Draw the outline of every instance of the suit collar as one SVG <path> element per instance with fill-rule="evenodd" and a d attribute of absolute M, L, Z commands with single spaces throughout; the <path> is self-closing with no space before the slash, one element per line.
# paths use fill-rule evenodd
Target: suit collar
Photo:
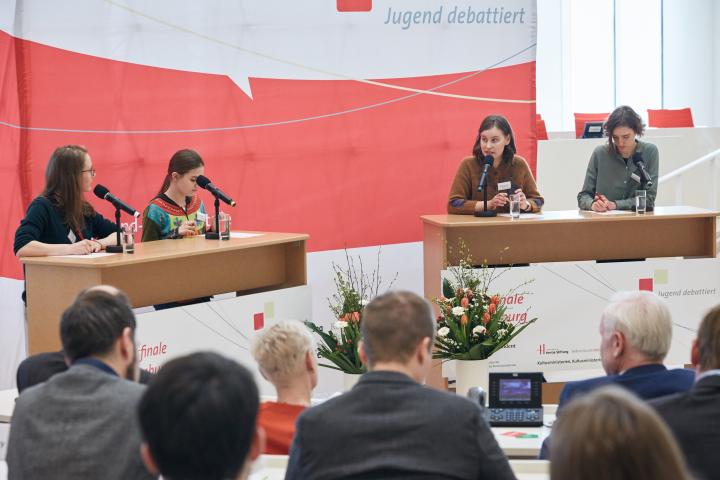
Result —
<path fill-rule="evenodd" d="M 692 388 L 693 391 L 703 393 L 717 393 L 720 389 L 720 376 L 716 375 L 710 375 L 703 377 L 696 381 Z"/>
<path fill-rule="evenodd" d="M 630 377 L 640 375 L 645 375 L 658 372 L 667 370 L 665 366 L 661 364 L 648 364 L 631 368 L 619 375 L 625 377 Z"/>

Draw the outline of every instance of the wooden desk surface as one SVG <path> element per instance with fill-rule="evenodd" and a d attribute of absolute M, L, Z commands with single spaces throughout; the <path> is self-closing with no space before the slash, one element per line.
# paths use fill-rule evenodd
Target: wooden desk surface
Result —
<path fill-rule="evenodd" d="M 151 262 L 161 259 L 185 258 L 189 256 L 208 255 L 224 252 L 288 243 L 294 241 L 306 241 L 310 236 L 306 234 L 266 232 L 243 232 L 247 233 L 257 233 L 258 236 L 246 238 L 231 238 L 227 240 L 207 240 L 202 236 L 190 237 L 171 241 L 163 240 L 135 244 L 135 254 L 115 254 L 94 258 L 84 258 L 77 256 L 25 257 L 20 259 L 23 264 L 30 265 L 71 266 L 77 268 L 116 267 Z"/>
<path fill-rule="evenodd" d="M 476 227 L 480 225 L 522 225 L 530 223 L 537 223 L 545 225 L 556 223 L 624 221 L 651 221 L 659 217 L 665 219 L 680 218 L 715 217 L 720 216 L 720 212 L 708 210 L 696 207 L 684 206 L 672 206 L 668 207 L 656 207 L 654 211 L 641 215 L 633 213 L 609 215 L 596 214 L 586 211 L 576 210 L 546 211 L 536 216 L 522 216 L 518 220 L 507 217 L 475 217 L 471 215 L 429 215 L 421 216 L 422 222 L 442 227 Z"/>

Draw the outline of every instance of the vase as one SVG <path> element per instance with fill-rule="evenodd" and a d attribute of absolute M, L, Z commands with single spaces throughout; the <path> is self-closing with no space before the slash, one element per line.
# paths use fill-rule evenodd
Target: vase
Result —
<path fill-rule="evenodd" d="M 483 360 L 455 360 L 456 380 L 455 387 L 457 395 L 467 396 L 469 389 L 473 387 L 481 387 L 485 393 L 485 398 L 488 398 L 489 392 L 489 359 Z"/>
<path fill-rule="evenodd" d="M 343 392 L 346 392 L 352 389 L 353 387 L 358 381 L 362 375 L 362 374 L 343 373 Z"/>

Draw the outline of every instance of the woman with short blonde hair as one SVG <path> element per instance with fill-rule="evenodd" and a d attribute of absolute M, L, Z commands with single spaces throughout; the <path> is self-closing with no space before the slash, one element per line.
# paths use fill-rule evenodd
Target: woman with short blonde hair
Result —
<path fill-rule="evenodd" d="M 266 430 L 267 440 L 264 454 L 288 454 L 294 431 L 297 417 L 310 403 L 312 391 L 317 384 L 317 363 L 314 351 L 314 343 L 309 331 L 300 321 L 287 320 L 276 323 L 256 335 L 252 348 L 252 354 L 257 362 L 261 375 L 273 385 L 277 392 L 277 401 L 262 402 L 257 423 Z"/>

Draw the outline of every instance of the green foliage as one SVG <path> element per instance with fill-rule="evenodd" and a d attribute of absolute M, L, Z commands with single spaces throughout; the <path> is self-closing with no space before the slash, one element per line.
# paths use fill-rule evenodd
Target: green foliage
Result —
<path fill-rule="evenodd" d="M 459 240 L 461 259 L 458 266 L 447 267 L 452 279 L 444 278 L 442 286 L 443 296 L 434 300 L 440 311 L 438 319 L 438 332 L 436 337 L 433 358 L 465 360 L 480 360 L 488 358 L 506 345 L 538 318 L 533 318 L 521 325 L 511 323 L 507 319 L 504 298 L 521 293 L 519 290 L 532 281 L 526 281 L 502 295 L 489 295 L 491 284 L 509 269 L 498 270 L 484 265 L 477 269 L 473 267 L 472 259 L 465 244 Z"/>
<path fill-rule="evenodd" d="M 333 365 L 321 364 L 321 366 L 338 370 L 352 374 L 360 374 L 365 372 L 365 367 L 360 360 L 357 348 L 360 337 L 360 326 L 364 306 L 373 298 L 379 294 L 383 280 L 380 274 L 380 259 L 381 249 L 378 249 L 377 262 L 376 267 L 369 273 L 365 270 L 362 259 L 358 257 L 357 262 L 346 253 L 346 267 L 341 267 L 333 262 L 332 267 L 334 275 L 335 291 L 328 300 L 330 309 L 337 320 L 330 331 L 326 332 L 323 328 L 309 321 L 305 322 L 306 326 L 320 337 L 321 341 L 317 348 L 318 357 L 329 361 Z M 387 288 L 389 289 L 397 277 L 397 273 Z"/>

